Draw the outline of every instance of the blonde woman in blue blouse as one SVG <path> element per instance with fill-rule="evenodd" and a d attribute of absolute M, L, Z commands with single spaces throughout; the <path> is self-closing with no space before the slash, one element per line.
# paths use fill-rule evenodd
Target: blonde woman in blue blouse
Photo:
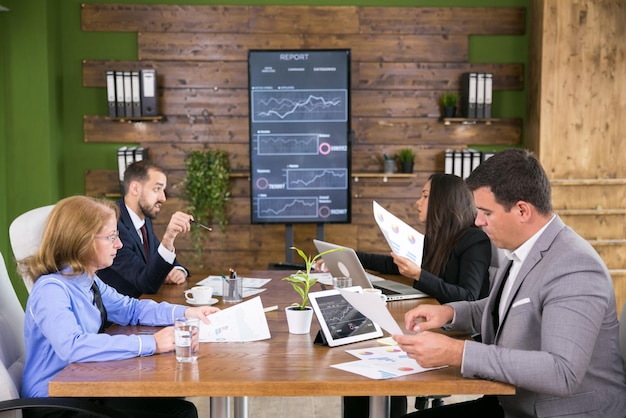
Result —
<path fill-rule="evenodd" d="M 110 266 L 122 245 L 117 232 L 118 207 L 111 202 L 80 196 L 74 196 L 62 200 L 56 204 L 47 221 L 40 247 L 37 253 L 23 261 L 32 277 L 37 277 L 27 302 L 25 320 L 26 361 L 23 374 L 22 397 L 48 397 L 48 382 L 69 363 L 117 360 L 169 352 L 175 349 L 173 322 L 176 317 L 199 318 L 205 323 L 209 322 L 207 316 L 218 310 L 212 307 L 188 307 L 145 299 L 141 300 L 124 296 L 101 281 L 96 274 L 97 270 Z M 176 398 L 103 398 L 92 400 L 136 417 L 167 417 L 196 418 L 198 413 L 192 403 Z M 109 335 L 102 332 L 107 321 L 123 325 L 167 326 L 152 335 Z M 27 417 L 78 417 L 74 412 L 64 415 L 47 411 L 25 411 Z"/>

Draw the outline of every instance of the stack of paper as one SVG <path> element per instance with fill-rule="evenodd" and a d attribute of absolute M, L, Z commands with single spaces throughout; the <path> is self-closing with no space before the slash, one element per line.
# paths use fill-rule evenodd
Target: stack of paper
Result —
<path fill-rule="evenodd" d="M 396 346 L 380 346 L 368 348 L 349 350 L 345 351 L 360 359 L 355 361 L 332 365 L 331 367 L 357 374 L 373 379 L 384 379 L 398 377 L 422 372 L 435 369 L 433 368 L 422 368 L 415 360 L 410 358 L 406 353 Z"/>

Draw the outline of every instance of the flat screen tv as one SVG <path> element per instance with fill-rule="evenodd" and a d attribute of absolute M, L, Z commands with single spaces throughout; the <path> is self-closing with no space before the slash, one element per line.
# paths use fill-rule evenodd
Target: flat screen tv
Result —
<path fill-rule="evenodd" d="M 251 50 L 248 55 L 251 189 L 251 223 L 256 224 L 279 223 L 289 224 L 302 223 L 349 223 L 351 218 L 350 195 L 351 164 L 350 85 L 350 50 Z"/>

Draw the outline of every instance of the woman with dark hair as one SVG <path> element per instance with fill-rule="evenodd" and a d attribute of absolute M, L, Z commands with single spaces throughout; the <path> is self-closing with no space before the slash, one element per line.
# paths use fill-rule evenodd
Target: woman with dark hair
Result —
<path fill-rule="evenodd" d="M 364 267 L 385 274 L 399 274 L 414 279 L 413 287 L 422 291 L 435 298 L 441 303 L 463 300 L 477 300 L 487 296 L 489 291 L 489 267 L 491 259 L 491 242 L 484 232 L 474 225 L 476 210 L 473 197 L 460 177 L 448 174 L 432 174 L 424 186 L 420 197 L 416 202 L 419 223 L 425 225 L 424 248 L 421 267 L 404 257 L 392 253 L 390 256 L 357 252 Z"/>
<path fill-rule="evenodd" d="M 386 274 L 399 274 L 413 279 L 413 287 L 437 299 L 441 304 L 461 300 L 473 301 L 489 296 L 489 267 L 491 259 L 491 242 L 485 233 L 474 225 L 476 210 L 473 197 L 461 178 L 450 174 L 432 174 L 424 185 L 420 197 L 416 203 L 419 223 L 425 225 L 424 247 L 421 267 L 407 258 L 392 253 L 391 255 L 373 254 L 356 251 L 364 268 Z M 368 397 L 344 397 L 344 418 L 355 417 L 367 417 L 369 413 Z M 405 414 L 407 409 L 406 397 L 393 396 L 391 402 L 391 417 L 398 417 Z"/>

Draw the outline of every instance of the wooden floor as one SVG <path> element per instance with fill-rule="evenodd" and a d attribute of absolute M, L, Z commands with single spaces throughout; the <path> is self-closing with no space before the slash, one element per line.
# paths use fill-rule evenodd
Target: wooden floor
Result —
<path fill-rule="evenodd" d="M 250 397 L 248 400 L 248 414 L 249 418 L 341 418 L 341 397 Z M 208 398 L 187 398 L 198 406 L 199 418 L 209 418 L 209 402 Z M 446 404 L 468 400 L 476 398 L 476 396 L 452 396 L 444 400 Z M 409 412 L 414 410 L 414 397 L 408 397 Z M 231 416 L 234 407 L 231 404 Z"/>

